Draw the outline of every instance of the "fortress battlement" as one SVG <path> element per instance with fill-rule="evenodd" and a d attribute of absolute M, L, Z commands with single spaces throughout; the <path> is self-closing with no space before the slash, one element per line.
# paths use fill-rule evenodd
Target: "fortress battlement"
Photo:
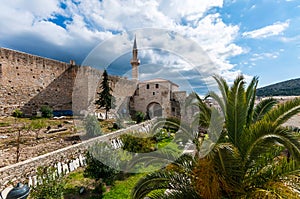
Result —
<path fill-rule="evenodd" d="M 47 58 L 23 52 L 10 49 L 6 48 L 0 47 L 0 60 L 3 62 L 7 62 L 11 64 L 12 65 L 21 65 L 19 64 L 26 65 L 35 65 L 38 67 L 54 67 L 52 66 L 58 67 L 57 70 L 64 70 L 69 67 L 71 66 L 71 64 L 49 58 Z"/>

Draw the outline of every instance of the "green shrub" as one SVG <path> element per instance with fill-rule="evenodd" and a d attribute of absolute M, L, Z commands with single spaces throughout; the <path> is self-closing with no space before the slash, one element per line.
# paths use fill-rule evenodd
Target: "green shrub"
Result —
<path fill-rule="evenodd" d="M 13 115 L 12 113 L 13 117 L 20 118 L 24 116 L 22 115 L 24 115 L 22 111 L 18 109 L 16 109 L 15 111 L 14 109 Z"/>
<path fill-rule="evenodd" d="M 141 134 L 136 134 L 135 136 L 128 134 L 124 134 L 120 136 L 120 137 L 122 141 L 123 145 L 122 149 L 130 152 L 137 153 L 145 153 L 153 151 L 155 147 L 154 148 L 155 143 L 156 143 L 154 138 L 144 136 L 140 133 Z"/>
<path fill-rule="evenodd" d="M 99 182 L 101 183 L 97 183 L 93 191 L 94 193 L 100 196 L 102 196 L 106 191 L 106 187 L 103 183 Z"/>
<path fill-rule="evenodd" d="M 37 173 L 38 183 L 36 187 L 32 188 L 30 195 L 30 198 L 37 199 L 63 199 L 64 188 L 64 184 L 63 179 L 57 176 L 56 173 L 56 169 L 53 167 L 48 168 L 46 167 L 39 167 L 37 171 Z"/>
<path fill-rule="evenodd" d="M 115 179 L 117 179 L 117 178 L 120 173 L 119 169 L 120 165 L 120 157 L 116 155 L 113 151 L 112 147 L 106 143 L 102 142 L 104 143 L 99 143 L 94 145 L 90 147 L 86 155 L 87 166 L 84 172 L 84 176 L 92 178 L 97 180 L 95 181 L 97 181 L 101 180 L 108 185 L 110 185 L 114 183 Z M 101 160 L 105 160 L 105 164 L 101 161 Z"/>
<path fill-rule="evenodd" d="M 45 105 L 41 107 L 40 110 L 42 114 L 42 117 L 46 118 L 50 118 L 53 117 L 53 112 L 52 108 L 48 107 L 50 106 Z"/>
<path fill-rule="evenodd" d="M 137 124 L 142 122 L 145 121 L 145 114 L 143 112 L 139 112 L 139 111 L 135 113 L 135 119 Z"/>
<path fill-rule="evenodd" d="M 97 116 L 92 115 L 88 115 L 84 120 L 84 125 L 86 132 L 86 136 L 89 137 L 93 137 L 97 136 L 102 135 L 101 127 L 100 126 L 97 118 L 95 117 Z"/>

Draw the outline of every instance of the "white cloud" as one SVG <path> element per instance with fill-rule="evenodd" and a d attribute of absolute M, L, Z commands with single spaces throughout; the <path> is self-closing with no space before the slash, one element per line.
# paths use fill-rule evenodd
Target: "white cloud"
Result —
<path fill-rule="evenodd" d="M 285 31 L 289 26 L 289 21 L 285 21 L 287 22 L 277 22 L 272 25 L 266 26 L 262 28 L 255 30 L 247 32 L 245 32 L 242 34 L 244 37 L 255 38 L 264 38 L 276 35 L 278 35 Z"/>
<path fill-rule="evenodd" d="M 235 40 L 239 33 L 239 26 L 226 24 L 218 13 L 212 14 L 207 14 L 209 10 L 217 7 L 221 8 L 223 5 L 223 0 L 209 0 L 205 1 L 191 0 L 184 1 L 180 0 L 117 0 L 101 1 L 97 0 L 81 1 L 78 4 L 73 1 L 61 0 L 34 0 L 30 1 L 22 0 L 8 1 L 0 6 L 0 32 L 2 39 L 0 37 L 0 46 L 5 41 L 13 40 L 20 35 L 27 34 L 29 41 L 34 44 L 39 38 L 53 47 L 52 51 L 55 52 L 59 46 L 60 51 L 68 52 L 68 55 L 81 55 L 80 59 L 85 58 L 81 56 L 88 54 L 90 50 L 101 42 L 113 37 L 113 35 L 123 33 L 133 29 L 144 28 L 160 28 L 170 30 L 180 34 L 200 45 L 215 65 L 214 73 L 223 74 L 225 78 L 229 79 L 237 73 L 234 69 L 235 66 L 229 62 L 229 58 L 244 53 L 246 50 L 235 44 Z M 173 66 L 174 71 L 184 70 L 187 71 L 192 69 L 192 67 L 176 55 L 172 54 L 162 56 L 153 52 L 148 52 L 147 57 L 154 62 Z M 242 34 L 248 37 L 264 37 L 281 33 L 288 26 L 288 22 L 283 23 L 279 23 L 257 30 Z M 67 23 L 65 28 L 48 20 L 54 19 L 57 15 L 61 15 L 72 19 Z M 163 49 L 170 47 L 165 40 L 157 38 L 154 42 Z M 142 45 L 147 40 L 142 35 L 138 35 L 138 44 Z M 114 51 L 123 51 L 119 46 L 114 46 Z M 60 7 L 61 1 L 66 5 L 66 10 Z M 132 40 L 128 40 L 124 43 L 131 45 Z M 212 73 L 203 69 L 201 72 Z M 38 48 L 37 43 L 34 48 Z"/>
<path fill-rule="evenodd" d="M 274 59 L 279 58 L 277 57 L 281 54 L 278 52 L 275 52 L 271 53 L 254 53 L 250 59 L 250 61 L 254 62 L 260 60 L 270 59 Z"/>

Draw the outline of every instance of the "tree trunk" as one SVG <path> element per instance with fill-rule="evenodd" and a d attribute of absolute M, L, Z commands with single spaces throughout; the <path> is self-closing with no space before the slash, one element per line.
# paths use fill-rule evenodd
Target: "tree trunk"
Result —
<path fill-rule="evenodd" d="M 19 161 L 20 155 L 20 142 L 21 130 L 19 129 L 17 136 L 17 142 L 16 157 L 16 163 L 20 162 Z"/>
<path fill-rule="evenodd" d="M 105 116 L 106 121 L 108 117 L 108 111 L 106 109 Z"/>

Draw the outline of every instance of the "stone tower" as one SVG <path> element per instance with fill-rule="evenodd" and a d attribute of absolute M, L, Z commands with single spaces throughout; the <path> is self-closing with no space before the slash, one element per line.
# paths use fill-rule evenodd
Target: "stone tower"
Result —
<path fill-rule="evenodd" d="M 138 58 L 138 51 L 136 41 L 136 36 L 134 40 L 133 50 L 132 53 L 133 51 L 133 56 L 130 62 L 132 66 L 132 80 L 137 81 L 138 81 L 139 77 L 137 76 L 139 76 L 139 72 L 138 67 L 140 64 L 140 60 Z"/>

